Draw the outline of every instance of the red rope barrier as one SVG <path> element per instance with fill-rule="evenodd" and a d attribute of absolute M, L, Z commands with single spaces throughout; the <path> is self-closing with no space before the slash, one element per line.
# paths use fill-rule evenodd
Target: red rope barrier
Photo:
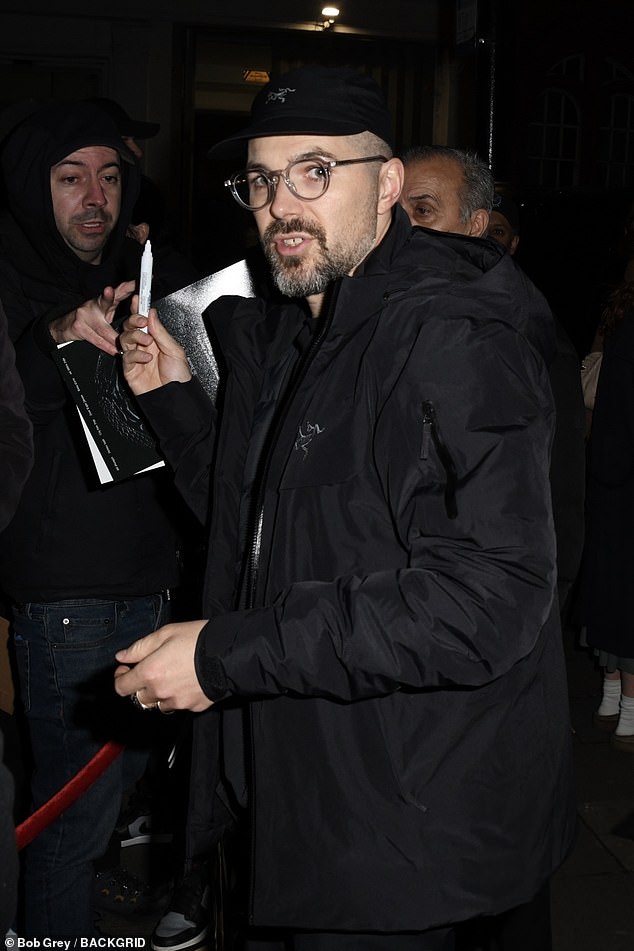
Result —
<path fill-rule="evenodd" d="M 17 847 L 19 851 L 26 846 L 44 829 L 59 817 L 63 811 L 71 805 L 99 778 L 124 749 L 122 745 L 114 741 L 108 741 L 79 772 L 45 803 L 16 828 Z"/>

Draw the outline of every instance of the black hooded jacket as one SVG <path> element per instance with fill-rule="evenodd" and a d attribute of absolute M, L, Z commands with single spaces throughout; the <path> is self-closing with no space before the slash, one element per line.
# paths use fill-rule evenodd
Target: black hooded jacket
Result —
<path fill-rule="evenodd" d="M 301 357 L 302 316 L 290 306 L 270 310 L 255 300 L 222 299 L 209 307 L 209 318 L 227 371 L 217 434 L 213 409 L 196 381 L 163 387 L 140 398 L 191 504 L 202 515 L 211 493 L 213 504 L 202 630 L 195 657 L 199 682 L 224 719 L 224 769 L 236 796 L 243 797 L 246 761 L 252 820 L 250 920 L 257 925 L 333 931 L 415 931 L 504 910 L 531 900 L 572 844 L 574 813 L 566 682 L 555 593 L 556 561 L 548 472 L 554 413 L 547 368 L 556 349 L 552 318 L 544 298 L 494 243 L 413 228 L 398 207 L 392 229 L 359 272 L 336 283 L 328 311 Z M 245 758 L 236 739 L 242 704 L 250 715 Z"/>
<path fill-rule="evenodd" d="M 76 597 L 140 596 L 177 584 L 176 539 L 169 510 L 173 504 L 168 474 L 140 476 L 122 483 L 100 487 L 74 405 L 51 357 L 55 344 L 48 330 L 50 322 L 100 294 L 104 287 L 137 278 L 142 247 L 124 235 L 138 193 L 140 172 L 133 156 L 126 149 L 112 120 L 90 103 L 53 103 L 37 108 L 13 130 L 4 147 L 1 160 L 9 207 L 0 218 L 0 297 L 5 309 L 26 394 L 26 406 L 34 427 L 35 463 L 13 522 L 0 538 L 0 587 L 13 601 L 53 601 Z M 98 145 L 116 149 L 122 158 L 123 185 L 121 210 L 98 266 L 84 262 L 66 245 L 55 225 L 50 188 L 50 167 L 77 149 Z"/>

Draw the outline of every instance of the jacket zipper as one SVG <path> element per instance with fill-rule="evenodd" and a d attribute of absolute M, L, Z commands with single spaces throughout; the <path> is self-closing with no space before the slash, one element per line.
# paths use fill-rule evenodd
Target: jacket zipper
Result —
<path fill-rule="evenodd" d="M 254 608 L 255 603 L 261 547 L 264 511 L 264 491 L 267 481 L 274 449 L 284 422 L 295 395 L 332 322 L 340 281 L 333 287 L 329 298 L 327 311 L 319 323 L 317 330 L 307 349 L 300 357 L 293 370 L 288 383 L 273 417 L 256 469 L 251 516 L 248 521 L 245 542 L 244 570 L 239 598 L 239 608 L 244 609 Z M 251 794 L 250 798 L 251 828 L 250 844 L 251 862 L 248 917 L 252 922 L 255 867 L 255 768 L 252 735 L 253 728 L 251 717 L 248 724 L 251 734 L 248 741 L 251 764 Z"/>
<path fill-rule="evenodd" d="M 276 410 L 257 465 L 251 514 L 245 539 L 245 566 L 240 601 L 240 608 L 249 609 L 255 606 L 255 596 L 259 566 L 263 525 L 264 493 L 274 449 L 289 408 L 310 364 L 317 352 L 332 322 L 339 287 L 338 283 L 333 289 L 326 312 L 305 352 L 300 356 Z"/>
<path fill-rule="evenodd" d="M 420 455 L 421 460 L 428 460 L 430 443 L 434 445 L 436 452 L 445 472 L 445 488 L 444 495 L 445 507 L 448 518 L 455 519 L 458 514 L 456 496 L 457 474 L 454 462 L 448 448 L 443 439 L 439 427 L 433 401 L 425 400 L 422 404 L 422 435 Z"/>

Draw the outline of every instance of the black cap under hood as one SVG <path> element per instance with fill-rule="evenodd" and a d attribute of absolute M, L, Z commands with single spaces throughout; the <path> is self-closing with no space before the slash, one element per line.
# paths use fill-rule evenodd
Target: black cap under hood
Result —
<path fill-rule="evenodd" d="M 115 285 L 130 275 L 121 275 L 121 255 L 127 229 L 140 188 L 140 169 L 134 157 L 124 144 L 113 120 L 94 104 L 87 102 L 57 102 L 33 105 L 33 111 L 10 132 L 2 150 L 1 161 L 9 211 L 0 227 L 1 251 L 29 284 L 33 280 L 47 297 L 46 288 L 73 305 L 96 295 L 107 285 Z M 119 218 L 109 238 L 99 265 L 83 262 L 67 245 L 56 228 L 50 190 L 50 168 L 75 150 L 91 146 L 106 146 L 118 151 L 122 159 L 122 200 Z"/>

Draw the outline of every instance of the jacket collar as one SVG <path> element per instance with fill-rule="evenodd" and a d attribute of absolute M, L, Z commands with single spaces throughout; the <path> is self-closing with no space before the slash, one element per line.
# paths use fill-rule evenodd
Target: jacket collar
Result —
<path fill-rule="evenodd" d="M 411 232 L 411 226 L 405 212 L 397 205 L 395 207 L 391 224 L 382 241 L 356 270 L 353 276 L 340 278 L 329 290 L 327 295 L 334 303 L 324 305 L 331 316 L 322 315 L 330 325 L 329 337 L 342 335 L 346 336 L 357 327 L 380 313 L 384 306 L 388 292 L 388 283 L 393 282 L 393 263 L 398 254 L 407 243 Z"/>
<path fill-rule="evenodd" d="M 392 221 L 386 234 L 381 242 L 355 272 L 354 278 L 389 273 L 395 256 L 409 240 L 413 231 L 408 216 L 398 204 L 393 209 Z"/>

